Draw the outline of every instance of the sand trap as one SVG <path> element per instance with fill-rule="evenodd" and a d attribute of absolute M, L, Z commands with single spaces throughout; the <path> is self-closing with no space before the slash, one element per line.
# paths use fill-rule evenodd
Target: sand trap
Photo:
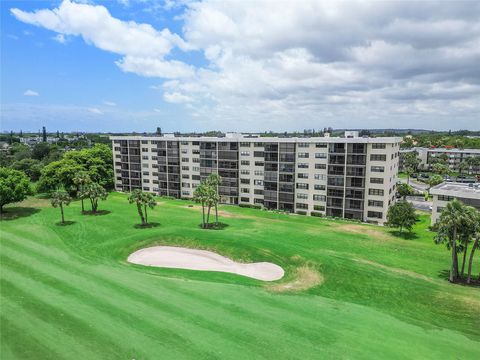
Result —
<path fill-rule="evenodd" d="M 189 249 L 187 248 L 164 246 L 156 246 L 139 250 L 133 253 L 128 257 L 127 261 L 131 263 L 143 265 L 170 268 L 176 268 L 205 271 L 215 271 L 232 273 L 264 281 L 272 281 L 281 279 L 284 275 L 284 270 L 279 266 L 269 262 L 249 263 L 251 264 L 238 263 L 230 259 L 210 251 Z"/>

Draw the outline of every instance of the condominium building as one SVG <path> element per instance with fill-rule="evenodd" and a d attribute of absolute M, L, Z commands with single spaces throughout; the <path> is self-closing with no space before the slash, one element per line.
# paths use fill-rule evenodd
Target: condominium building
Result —
<path fill-rule="evenodd" d="M 403 155 L 410 152 L 417 152 L 417 157 L 420 161 L 419 168 L 423 170 L 429 170 L 432 164 L 440 157 L 446 158 L 446 163 L 452 171 L 459 172 L 460 168 L 459 167 L 460 163 L 464 162 L 467 158 L 474 157 L 480 158 L 480 149 L 475 149 L 431 148 L 416 147 L 409 149 L 404 149 L 400 150 L 400 169 L 403 169 Z M 480 174 L 480 165 L 473 165 L 466 172 L 474 174 Z"/>
<path fill-rule="evenodd" d="M 343 138 L 324 137 L 312 138 L 277 138 L 227 133 L 227 137 L 220 137 L 126 136 L 112 136 L 113 146 L 116 190 L 127 192 L 136 189 L 179 198 L 192 198 L 195 188 L 213 171 L 223 177 L 219 192 L 222 203 L 237 204 L 259 204 L 266 208 L 312 215 L 341 217 L 376 223 L 385 223 L 388 206 L 395 201 L 395 191 L 398 168 L 400 138 L 363 138 L 351 136 Z"/>
<path fill-rule="evenodd" d="M 449 202 L 455 199 L 461 201 L 467 205 L 474 207 L 480 211 L 480 183 L 473 184 L 457 183 L 451 183 L 445 182 L 436 186 L 435 186 L 430 189 L 430 193 L 433 199 L 432 204 L 432 209 L 431 224 L 434 225 L 437 221 L 442 211 Z"/>

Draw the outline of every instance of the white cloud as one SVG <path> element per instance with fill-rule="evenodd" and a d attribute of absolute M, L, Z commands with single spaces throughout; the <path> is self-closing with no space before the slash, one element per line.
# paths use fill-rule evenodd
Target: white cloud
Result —
<path fill-rule="evenodd" d="M 39 96 L 40 94 L 36 91 L 28 89 L 28 90 L 25 91 L 23 95 L 26 96 Z"/>
<path fill-rule="evenodd" d="M 100 115 L 104 114 L 104 112 L 98 108 L 94 107 L 90 108 L 87 108 L 87 109 L 90 113 Z"/>
<path fill-rule="evenodd" d="M 103 105 L 104 104 L 108 106 L 114 107 L 118 105 L 114 102 L 110 101 L 103 101 Z"/>
<path fill-rule="evenodd" d="M 80 4 L 65 0 L 58 8 L 27 12 L 12 8 L 12 13 L 21 21 L 46 28 L 65 36 L 79 36 L 100 49 L 122 55 L 116 64 L 122 71 L 168 80 L 149 88 L 162 91 L 164 101 L 182 105 L 195 121 L 233 129 L 293 128 L 331 125 L 337 127 L 429 127 L 421 121 L 430 121 L 430 126 L 445 127 L 452 126 L 451 118 L 460 119 L 454 125 L 471 123 L 472 128 L 480 110 L 479 92 L 480 30 L 478 19 L 480 3 L 459 1 L 453 2 L 428 2 L 300 1 L 283 2 L 277 7 L 271 1 L 229 2 L 214 0 L 186 3 L 178 18 L 183 22 L 183 34 L 174 34 L 169 29 L 157 30 L 150 25 L 114 18 L 104 6 Z M 177 51 L 201 50 L 206 63 L 204 67 L 188 64 Z M 177 3 L 167 2 L 165 8 L 178 8 Z"/>
<path fill-rule="evenodd" d="M 52 38 L 53 40 L 58 42 L 62 44 L 65 44 L 67 41 L 67 37 L 66 39 L 65 35 L 61 34 L 58 34 Z"/>
<path fill-rule="evenodd" d="M 164 100 L 171 103 L 188 103 L 193 101 L 194 100 L 190 97 L 185 95 L 178 92 L 165 92 L 163 96 L 164 96 Z"/>

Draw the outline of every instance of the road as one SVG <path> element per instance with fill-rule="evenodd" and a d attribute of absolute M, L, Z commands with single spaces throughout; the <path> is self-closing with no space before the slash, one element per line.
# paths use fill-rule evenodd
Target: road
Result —
<path fill-rule="evenodd" d="M 426 191 L 428 189 L 428 185 L 425 184 L 414 180 L 415 179 L 410 178 L 410 180 L 408 184 L 414 188 L 414 189 L 419 191 L 422 192 Z M 405 179 L 401 178 L 400 181 L 404 183 L 407 183 L 407 179 Z"/>
<path fill-rule="evenodd" d="M 411 203 L 415 209 L 423 211 L 431 212 L 432 202 L 433 201 L 426 201 L 420 197 L 408 196 L 407 199 L 407 201 Z"/>

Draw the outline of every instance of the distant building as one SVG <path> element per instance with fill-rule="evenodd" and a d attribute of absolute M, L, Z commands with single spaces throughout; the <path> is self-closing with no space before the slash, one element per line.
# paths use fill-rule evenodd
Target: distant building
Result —
<path fill-rule="evenodd" d="M 415 147 L 410 149 L 404 149 L 400 150 L 400 170 L 404 170 L 403 163 L 403 155 L 410 152 L 417 152 L 417 156 L 420 161 L 419 169 L 424 170 L 429 170 L 431 166 L 435 161 L 435 159 L 442 155 L 447 155 L 447 164 L 452 171 L 459 172 L 459 164 L 469 157 L 480 157 L 480 149 L 458 149 L 454 148 L 450 149 L 444 148 L 433 148 Z M 476 174 L 480 173 L 480 166 L 477 166 L 470 168 L 469 172 Z"/>
<path fill-rule="evenodd" d="M 479 210 L 480 210 L 480 183 L 473 184 L 455 183 L 449 183 L 445 182 L 436 186 L 435 186 L 430 189 L 430 193 L 433 197 L 431 223 L 432 225 L 436 223 L 442 211 L 448 202 L 457 199 L 461 201 L 467 205 L 472 206 Z"/>
<path fill-rule="evenodd" d="M 230 133 L 223 137 L 175 137 L 169 134 L 158 136 L 112 136 L 115 174 L 115 186 L 117 190 L 129 192 L 135 189 L 181 198 L 192 198 L 195 188 L 211 173 L 217 173 L 224 179 L 219 191 L 223 203 L 261 205 L 265 208 L 311 215 L 340 217 L 375 223 L 385 223 L 388 208 L 395 200 L 400 138 L 393 137 L 377 138 L 347 137 L 278 138 Z"/>

